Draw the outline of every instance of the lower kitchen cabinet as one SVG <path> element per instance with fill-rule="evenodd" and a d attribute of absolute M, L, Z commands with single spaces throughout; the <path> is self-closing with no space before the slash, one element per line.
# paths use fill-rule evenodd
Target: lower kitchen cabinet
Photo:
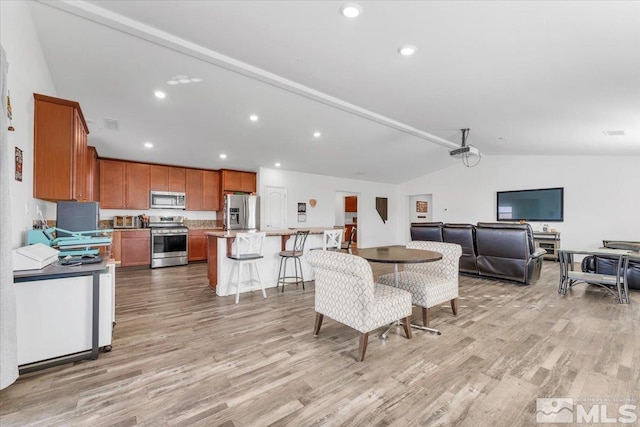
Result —
<path fill-rule="evenodd" d="M 146 230 L 124 231 L 116 232 L 120 234 L 120 264 L 122 267 L 131 266 L 140 266 L 144 265 L 149 266 L 151 262 L 150 233 L 149 229 L 144 229 Z M 116 249 L 114 245 L 114 255 L 115 257 Z"/>
<path fill-rule="evenodd" d="M 196 261 L 202 261 L 207 259 L 207 237 L 204 233 L 209 230 L 201 229 L 196 229 L 192 230 L 189 230 L 189 234 L 188 253 L 189 253 L 188 260 L 189 262 Z"/>

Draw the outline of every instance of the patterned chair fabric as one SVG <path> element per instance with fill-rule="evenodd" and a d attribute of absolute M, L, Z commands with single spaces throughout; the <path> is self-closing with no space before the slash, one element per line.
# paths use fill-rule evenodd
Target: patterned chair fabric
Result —
<path fill-rule="evenodd" d="M 416 264 L 407 264 L 404 271 L 398 272 L 398 288 L 409 291 L 412 296 L 412 303 L 425 309 L 450 301 L 455 315 L 457 311 L 456 303 L 459 293 L 459 262 L 462 252 L 460 245 L 448 243 L 428 241 L 412 241 L 407 244 L 407 248 L 412 249 L 428 250 L 443 253 L 443 258 L 439 261 Z M 379 277 L 378 283 L 389 285 L 395 285 L 395 277 L 393 273 Z M 428 311 L 423 310 L 423 321 L 428 327 Z"/>
<path fill-rule="evenodd" d="M 364 350 L 361 336 L 361 354 L 360 360 L 364 360 L 364 351 L 366 351 L 366 337 L 369 332 L 400 319 L 405 319 L 405 323 L 409 326 L 412 309 L 411 295 L 406 291 L 374 282 L 371 268 L 366 259 L 346 253 L 329 251 L 310 251 L 307 255 L 307 261 L 314 268 L 315 276 L 315 311 L 320 317 L 320 324 L 324 315 L 359 331 L 364 337 Z M 406 336 L 411 337 L 410 328 L 405 327 Z M 320 326 L 316 323 L 316 333 Z"/>

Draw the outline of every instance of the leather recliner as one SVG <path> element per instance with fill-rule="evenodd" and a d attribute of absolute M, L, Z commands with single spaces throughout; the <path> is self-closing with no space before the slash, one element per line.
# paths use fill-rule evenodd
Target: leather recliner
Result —
<path fill-rule="evenodd" d="M 618 262 L 617 258 L 592 255 L 584 258 L 581 266 L 582 271 L 585 272 L 600 274 L 615 274 Z M 628 288 L 640 290 L 640 261 L 630 260 L 627 271 Z M 603 243 L 605 248 L 630 250 L 635 251 L 640 251 L 640 246 L 640 242 L 611 241 L 605 240 Z M 637 258 L 640 259 L 640 252 Z"/>
<path fill-rule="evenodd" d="M 462 255 L 459 262 L 459 271 L 465 273 L 474 274 L 478 274 L 477 259 L 477 253 L 475 239 L 475 235 L 476 231 L 474 226 L 470 224 L 457 224 L 447 223 L 442 227 L 443 241 L 447 243 L 454 243 L 460 245 L 462 249 Z"/>
<path fill-rule="evenodd" d="M 443 242 L 443 238 L 442 229 L 444 224 L 441 222 L 425 222 L 423 223 L 411 223 L 411 227 L 410 231 L 411 235 L 411 240 L 434 241 L 439 242 Z"/>
<path fill-rule="evenodd" d="M 547 252 L 543 249 L 535 248 L 532 227 L 528 224 L 500 223 L 478 223 L 476 229 L 476 239 L 478 272 L 482 276 L 498 277 L 527 284 L 535 282 L 540 276 L 542 264 L 542 256 Z"/>

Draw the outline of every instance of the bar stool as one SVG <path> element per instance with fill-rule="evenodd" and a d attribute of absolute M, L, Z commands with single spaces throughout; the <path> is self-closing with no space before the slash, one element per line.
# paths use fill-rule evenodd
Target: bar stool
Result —
<path fill-rule="evenodd" d="M 301 230 L 296 232 L 292 250 L 284 250 L 279 253 L 280 258 L 279 274 L 276 288 L 282 283 L 282 292 L 284 292 L 284 284 L 297 284 L 302 283 L 303 290 L 305 289 L 302 271 L 302 266 L 300 258 L 302 256 L 305 243 L 309 232 L 308 230 L 304 231 Z M 289 259 L 294 259 L 295 276 L 286 276 L 287 262 L 288 264 Z M 298 268 L 300 269 L 299 274 L 298 273 Z"/>
<path fill-rule="evenodd" d="M 324 230 L 323 241 L 323 250 L 340 250 L 341 246 L 343 233 L 343 229 L 339 228 L 341 229 Z"/>
<path fill-rule="evenodd" d="M 351 246 L 355 237 L 357 232 L 357 228 L 355 226 L 351 228 L 351 232 L 349 236 L 349 238 L 347 242 L 342 242 L 341 247 L 342 250 L 347 250 L 348 253 L 352 253 Z"/>
<path fill-rule="evenodd" d="M 235 302 L 237 305 L 239 301 L 240 289 L 242 283 L 241 279 L 242 265 L 249 265 L 249 283 L 252 285 L 255 281 L 253 275 L 255 269 L 257 281 L 261 286 L 263 297 L 266 298 L 265 288 L 260 276 L 256 261 L 263 258 L 263 249 L 266 232 L 259 233 L 238 233 L 235 238 L 235 247 L 232 252 L 227 258 L 233 261 L 233 265 L 230 272 L 228 284 L 231 285 L 233 276 L 235 269 L 237 271 L 236 292 L 236 297 Z"/>

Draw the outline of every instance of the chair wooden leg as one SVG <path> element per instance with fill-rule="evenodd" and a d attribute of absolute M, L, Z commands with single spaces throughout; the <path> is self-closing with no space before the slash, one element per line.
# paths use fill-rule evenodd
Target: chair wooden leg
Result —
<path fill-rule="evenodd" d="M 429 308 L 425 307 L 422 307 L 422 314 L 423 324 L 425 327 L 429 327 Z"/>
<path fill-rule="evenodd" d="M 364 361 L 366 351 L 368 342 L 368 337 L 369 333 L 361 333 L 359 343 L 359 360 L 360 362 Z"/>
<path fill-rule="evenodd" d="M 454 316 L 457 316 L 458 310 L 458 298 L 455 298 L 450 301 L 451 303 L 452 313 L 453 311 Z"/>
<path fill-rule="evenodd" d="M 324 315 L 320 313 L 316 312 L 316 317 L 314 329 L 314 337 L 317 336 L 318 336 L 323 320 Z"/>
<path fill-rule="evenodd" d="M 412 337 L 411 324 L 411 314 L 404 319 L 403 323 L 405 334 L 408 339 L 411 339 Z"/>

